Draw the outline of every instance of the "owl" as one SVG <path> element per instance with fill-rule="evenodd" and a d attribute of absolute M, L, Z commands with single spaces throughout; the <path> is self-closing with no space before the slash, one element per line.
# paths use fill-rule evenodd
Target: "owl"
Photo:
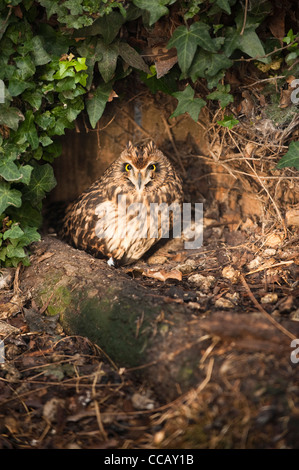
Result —
<path fill-rule="evenodd" d="M 130 141 L 119 157 L 109 166 L 101 177 L 74 202 L 68 206 L 63 222 L 62 237 L 77 248 L 87 251 L 97 257 L 107 257 L 109 265 L 119 266 L 133 263 L 140 259 L 155 243 L 163 237 L 167 237 L 167 232 L 173 225 L 174 213 L 179 211 L 183 199 L 182 182 L 171 163 L 153 142 L 134 146 Z"/>

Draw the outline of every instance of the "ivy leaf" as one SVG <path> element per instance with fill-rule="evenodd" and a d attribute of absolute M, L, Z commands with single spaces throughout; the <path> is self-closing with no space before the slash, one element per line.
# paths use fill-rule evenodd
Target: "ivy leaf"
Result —
<path fill-rule="evenodd" d="M 119 53 L 120 55 L 126 63 L 135 68 L 139 70 L 141 70 L 149 74 L 150 74 L 150 70 L 149 68 L 142 58 L 135 49 L 131 47 L 128 43 L 123 42 L 119 42 Z"/>
<path fill-rule="evenodd" d="M 287 152 L 280 160 L 276 166 L 277 169 L 279 169 L 287 167 L 295 167 L 298 171 L 299 169 L 299 141 L 292 141 L 289 146 L 289 148 Z"/>
<path fill-rule="evenodd" d="M 219 121 L 217 121 L 218 124 L 224 127 L 226 127 L 230 130 L 237 124 L 240 122 L 238 120 L 233 118 L 233 115 L 228 115 L 230 116 L 225 115 L 223 120 Z"/>
<path fill-rule="evenodd" d="M 15 207 L 20 207 L 22 203 L 21 198 L 21 192 L 15 189 L 11 189 L 9 183 L 4 182 L 0 182 L 0 214 L 4 212 L 7 207 L 11 205 Z"/>
<path fill-rule="evenodd" d="M 25 120 L 22 124 L 19 130 L 20 135 L 23 134 L 25 135 L 30 145 L 33 150 L 37 149 L 39 144 L 39 139 L 37 131 L 35 125 L 35 121 L 33 113 L 30 109 L 29 111 L 27 111 L 25 116 Z"/>
<path fill-rule="evenodd" d="M 6 105 L 0 105 L 0 125 L 4 125 L 14 130 L 15 132 L 18 128 L 19 122 L 20 120 L 24 120 L 24 116 L 18 108 L 5 106 Z"/>
<path fill-rule="evenodd" d="M 199 98 L 194 98 L 194 91 L 190 85 L 188 85 L 183 92 L 176 92 L 172 95 L 178 100 L 178 104 L 176 109 L 170 117 L 172 118 L 184 113 L 187 112 L 196 123 L 200 112 L 201 108 L 207 104 L 203 99 Z"/>
<path fill-rule="evenodd" d="M 109 15 L 105 15 L 97 19 L 91 26 L 85 27 L 81 29 L 76 32 L 75 37 L 96 36 L 100 34 L 103 38 L 106 44 L 110 44 L 114 40 L 118 33 L 121 27 L 125 20 L 119 12 L 113 11 Z"/>
<path fill-rule="evenodd" d="M 229 94 L 230 89 L 230 85 L 229 84 L 225 85 L 219 84 L 218 83 L 217 90 L 213 92 L 208 95 L 207 96 L 208 99 L 217 100 L 219 100 L 222 108 L 226 107 L 229 103 L 234 101 L 233 95 Z"/>
<path fill-rule="evenodd" d="M 229 0 L 216 0 L 216 4 L 229 15 L 231 14 L 231 11 L 230 4 Z"/>
<path fill-rule="evenodd" d="M 227 58 L 224 54 L 216 53 L 209 53 L 201 49 L 196 55 L 193 62 L 190 72 L 191 79 L 194 83 L 198 77 L 207 78 L 215 76 L 220 70 L 229 68 L 233 63 L 233 61 Z"/>
<path fill-rule="evenodd" d="M 98 68 L 105 82 L 108 83 L 112 78 L 114 74 L 116 68 L 117 60 L 119 52 L 117 43 L 113 43 L 109 45 L 105 44 L 104 40 L 99 39 L 97 42 L 96 51 L 101 54 L 101 58 L 98 62 Z"/>
<path fill-rule="evenodd" d="M 31 165 L 24 165 L 19 168 L 21 175 L 20 183 L 21 182 L 26 185 L 27 185 L 30 183 L 31 175 L 33 168 Z"/>
<path fill-rule="evenodd" d="M 210 36 L 209 31 L 209 26 L 205 23 L 199 21 L 191 25 L 190 29 L 184 26 L 180 26 L 176 29 L 167 45 L 167 48 L 176 47 L 178 55 L 178 63 L 184 75 L 189 68 L 192 62 L 198 45 L 204 49 L 211 52 L 217 52 L 217 45 Z"/>
<path fill-rule="evenodd" d="M 34 63 L 29 55 L 28 55 L 24 57 L 18 57 L 14 60 L 18 68 L 20 80 L 26 80 L 34 75 L 36 69 Z"/>
<path fill-rule="evenodd" d="M 265 51 L 260 39 L 254 30 L 245 30 L 243 35 L 239 35 L 238 47 L 241 51 L 245 53 L 251 57 L 257 57 L 257 61 L 258 60 L 264 63 L 268 63 L 271 61 L 270 57 L 261 58 L 265 55 Z"/>
<path fill-rule="evenodd" d="M 44 65 L 50 62 L 51 61 L 51 57 L 50 56 L 46 51 L 43 45 L 43 42 L 40 36 L 34 36 L 32 39 L 32 51 L 34 59 L 35 65 L 40 66 L 40 65 Z"/>
<path fill-rule="evenodd" d="M 149 12 L 149 26 L 150 26 L 156 22 L 163 16 L 169 13 L 169 11 L 165 4 L 170 2 L 165 1 L 161 0 L 133 0 L 133 3 L 139 8 L 143 10 L 145 10 Z"/>
<path fill-rule="evenodd" d="M 24 233 L 22 229 L 20 228 L 18 224 L 13 224 L 11 228 L 10 229 L 5 231 L 3 235 L 3 240 L 5 240 L 8 238 L 13 239 L 17 239 L 21 237 Z"/>
<path fill-rule="evenodd" d="M 31 88 L 32 88 L 33 84 L 29 82 L 26 82 L 20 78 L 16 77 L 12 77 L 9 81 L 8 91 L 12 97 L 18 96 L 23 93 L 26 89 Z"/>
<path fill-rule="evenodd" d="M 47 191 L 48 192 L 55 187 L 56 183 L 52 166 L 48 164 L 35 166 L 32 172 L 31 177 L 30 183 L 27 188 L 23 193 L 25 198 L 30 201 L 33 206 L 37 206 L 40 202 L 45 196 Z"/>
<path fill-rule="evenodd" d="M 6 180 L 7 181 L 16 181 L 21 179 L 22 175 L 19 170 L 17 166 L 14 162 L 7 159 L 1 159 L 0 162 L 0 176 Z"/>
<path fill-rule="evenodd" d="M 108 84 L 99 85 L 93 94 L 91 98 L 86 101 L 86 107 L 90 122 L 94 129 L 98 121 L 101 117 L 105 108 L 107 102 L 112 88 L 110 83 L 106 83 Z"/>
<path fill-rule="evenodd" d="M 23 246 L 21 247 L 27 246 L 32 243 L 40 240 L 41 238 L 40 234 L 38 232 L 36 227 L 26 226 L 28 227 L 23 228 L 23 235 L 21 236 L 20 237 L 18 241 L 18 246 Z"/>
<path fill-rule="evenodd" d="M 28 102 L 31 106 L 37 110 L 41 107 L 43 94 L 42 95 L 42 91 L 38 89 L 30 91 L 29 90 L 24 92 L 21 98 Z"/>
<path fill-rule="evenodd" d="M 36 116 L 35 121 L 41 128 L 45 130 L 50 128 L 54 125 L 55 121 L 55 117 L 52 115 L 51 115 L 50 111 L 45 111 L 43 114 Z"/>
<path fill-rule="evenodd" d="M 19 221 L 22 227 L 31 226 L 35 228 L 41 226 L 42 221 L 42 217 L 40 211 L 33 207 L 28 201 L 24 201 L 21 207 L 17 208 L 10 206 L 5 212 L 12 218 Z"/>
<path fill-rule="evenodd" d="M 7 247 L 6 256 L 9 258 L 22 258 L 26 257 L 26 254 L 23 248 L 21 247 L 16 247 L 11 244 L 10 243 Z"/>
<path fill-rule="evenodd" d="M 227 57 L 230 57 L 232 54 L 238 47 L 240 35 L 240 30 L 237 29 L 233 27 L 229 27 L 225 29 L 225 37 L 224 48 L 224 52 Z"/>
<path fill-rule="evenodd" d="M 51 56 L 55 56 L 59 57 L 68 50 L 69 46 L 69 40 L 66 35 L 65 35 L 59 31 L 55 31 L 50 25 L 43 23 L 39 24 L 39 32 L 40 36 L 44 39 L 43 46 L 48 54 Z M 30 47 L 30 52 L 32 49 Z"/>
<path fill-rule="evenodd" d="M 53 141 L 46 133 L 45 135 L 41 135 L 39 138 L 39 141 L 43 147 L 45 147 L 53 143 Z"/>

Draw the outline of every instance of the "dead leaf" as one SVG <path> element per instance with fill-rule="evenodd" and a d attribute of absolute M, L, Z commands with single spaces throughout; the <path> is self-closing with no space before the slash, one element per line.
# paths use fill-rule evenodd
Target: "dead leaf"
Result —
<path fill-rule="evenodd" d="M 0 301 L 0 318 L 5 319 L 11 316 L 13 316 L 20 312 L 27 299 L 26 300 L 26 296 L 21 296 L 17 294 L 15 294 L 11 299 L 6 302 L 6 298 L 1 298 Z"/>
<path fill-rule="evenodd" d="M 175 279 L 179 281 L 183 280 L 182 279 L 182 273 L 179 271 L 175 269 L 171 271 L 161 270 L 156 271 L 147 269 L 149 270 L 144 271 L 143 274 L 144 276 L 153 278 L 159 280 L 163 282 L 167 280 L 168 279 Z"/>
<path fill-rule="evenodd" d="M 281 40 L 285 35 L 285 10 L 280 8 L 275 8 L 273 16 L 270 17 L 268 23 L 269 28 L 274 37 Z"/>
<path fill-rule="evenodd" d="M 256 148 L 256 145 L 253 143 L 247 143 L 245 147 L 245 148 L 244 152 L 246 157 L 248 158 L 252 156 L 253 155 Z"/>
<path fill-rule="evenodd" d="M 61 61 L 65 61 L 66 60 L 71 61 L 75 56 L 75 55 L 71 53 L 69 54 L 66 53 L 62 54 L 62 55 L 59 60 Z"/>
<path fill-rule="evenodd" d="M 291 105 L 291 95 L 293 90 L 290 88 L 286 90 L 281 90 L 279 106 L 281 108 L 286 108 Z"/>
<path fill-rule="evenodd" d="M 162 77 L 167 74 L 172 67 L 177 63 L 178 59 L 176 49 L 174 48 L 168 50 L 168 49 L 160 47 L 157 47 L 152 49 L 155 64 L 157 73 L 157 77 L 158 79 Z"/>
<path fill-rule="evenodd" d="M 19 18 L 23 18 L 23 13 L 20 7 L 20 5 L 16 5 L 18 6 L 15 6 L 13 10 L 14 10 L 14 12 L 15 16 Z"/>
<path fill-rule="evenodd" d="M 113 99 L 118 97 L 117 93 L 113 90 L 111 90 L 108 100 L 108 102 L 114 101 L 113 100 Z"/>
<path fill-rule="evenodd" d="M 252 117 L 252 116 L 254 113 L 254 103 L 251 97 L 251 95 L 249 91 L 245 90 L 242 94 L 243 99 L 240 104 L 241 108 L 240 113 L 246 115 L 246 117 Z"/>
<path fill-rule="evenodd" d="M 3 336 L 7 336 L 11 334 L 16 334 L 20 332 L 21 331 L 17 328 L 11 325 L 4 321 L 0 321 L 0 335 Z"/>

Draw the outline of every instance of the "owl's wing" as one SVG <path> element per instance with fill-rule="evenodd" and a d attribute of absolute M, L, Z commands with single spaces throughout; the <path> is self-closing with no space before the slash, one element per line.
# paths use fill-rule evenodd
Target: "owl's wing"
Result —
<path fill-rule="evenodd" d="M 106 245 L 107 233 L 105 237 L 105 231 L 110 230 L 107 226 L 109 213 L 111 215 L 113 208 L 113 203 L 107 201 L 107 192 L 103 184 L 95 183 L 87 190 L 73 203 L 68 206 L 63 223 L 63 230 L 62 237 L 71 243 L 77 248 L 88 251 L 96 256 L 105 255 L 109 255 Z"/>

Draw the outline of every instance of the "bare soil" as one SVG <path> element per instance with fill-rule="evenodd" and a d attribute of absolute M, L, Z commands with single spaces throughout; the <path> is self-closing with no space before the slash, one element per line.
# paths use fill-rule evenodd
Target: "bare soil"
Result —
<path fill-rule="evenodd" d="M 299 338 L 299 302 L 298 279 L 299 263 L 297 238 L 270 248 L 258 228 L 252 232 L 230 231 L 225 226 L 207 227 L 204 246 L 195 252 L 185 251 L 182 241 L 170 241 L 136 266 L 120 269 L 114 275 L 126 278 L 129 286 L 132 281 L 158 300 L 184 307 L 183 320 L 189 329 L 200 327 L 199 347 L 195 361 L 200 380 L 183 393 L 179 382 L 175 383 L 174 398 L 170 399 L 167 391 L 168 383 L 150 381 L 154 374 L 159 375 L 159 362 L 130 369 L 114 362 L 99 345 L 82 336 L 70 336 L 64 333 L 56 316 L 47 315 L 50 302 L 38 306 L 27 287 L 28 269 L 4 270 L 2 279 L 6 281 L 1 292 L 1 336 L 5 345 L 5 361 L 0 367 L 0 448 L 125 448 L 129 449 L 148 448 L 298 448 L 299 422 L 299 363 L 291 362 L 299 355 L 291 345 L 292 339 Z M 30 278 L 40 275 L 39 266 L 49 263 L 58 241 L 54 238 L 34 245 Z M 182 327 L 182 334 L 176 330 L 174 356 L 186 348 L 186 337 Z M 161 321 L 167 337 L 167 317 L 160 311 Z M 108 275 L 110 271 L 104 260 L 95 260 Z M 93 261 L 89 255 L 73 250 L 74 255 Z M 160 341 L 161 353 L 166 346 Z"/>

